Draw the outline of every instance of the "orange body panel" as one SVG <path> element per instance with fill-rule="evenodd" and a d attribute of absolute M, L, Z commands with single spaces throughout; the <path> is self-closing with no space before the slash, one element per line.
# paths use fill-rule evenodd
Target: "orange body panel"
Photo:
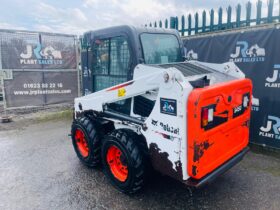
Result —
<path fill-rule="evenodd" d="M 252 82 L 248 79 L 242 79 L 233 81 L 214 85 L 203 88 L 198 88 L 193 90 L 190 95 L 187 104 L 188 114 L 187 112 L 188 124 L 187 126 L 188 136 L 187 142 L 188 146 L 188 175 L 196 179 L 200 179 L 214 170 L 239 152 L 247 146 L 249 139 L 249 125 L 251 105 L 252 95 Z M 214 116 L 215 119 L 222 119 L 223 122 L 208 129 L 202 128 L 201 123 L 201 112 L 203 107 L 206 107 L 210 105 L 215 105 Z M 238 111 L 243 100 L 244 94 L 248 94 L 250 98 L 249 106 L 240 113 L 237 117 L 234 113 L 234 109 Z"/>

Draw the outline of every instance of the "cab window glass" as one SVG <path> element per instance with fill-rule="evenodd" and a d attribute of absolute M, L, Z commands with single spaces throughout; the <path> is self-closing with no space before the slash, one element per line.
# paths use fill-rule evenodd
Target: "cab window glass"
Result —
<path fill-rule="evenodd" d="M 144 33 L 140 35 L 143 50 L 144 58 L 146 64 L 162 64 L 166 63 L 179 62 L 183 61 L 180 49 L 179 42 L 176 36 L 171 34 L 158 34 Z"/>
<path fill-rule="evenodd" d="M 110 43 L 111 48 L 110 53 L 110 74 L 112 75 L 127 76 L 127 74 L 130 62 L 130 53 L 127 40 L 123 37 L 114 37 L 116 38 L 112 38 Z"/>
<path fill-rule="evenodd" d="M 98 74 L 107 75 L 109 72 L 109 55 L 110 39 L 106 39 L 104 40 L 95 40 L 93 51 L 95 59 L 93 65 L 94 74 Z"/>
<path fill-rule="evenodd" d="M 98 91 L 118 84 L 127 81 L 127 80 L 131 58 L 130 52 L 127 39 L 123 36 L 116 37 L 105 39 L 96 39 L 93 46 L 93 71 L 92 73 L 93 77 L 93 81 L 94 91 Z"/>

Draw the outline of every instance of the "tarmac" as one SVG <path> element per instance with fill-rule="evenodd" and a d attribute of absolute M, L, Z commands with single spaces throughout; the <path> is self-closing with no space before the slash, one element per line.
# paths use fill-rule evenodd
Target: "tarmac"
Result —
<path fill-rule="evenodd" d="M 123 210 L 142 209 L 181 209 L 255 209 L 271 209 L 280 210 L 280 160 L 276 157 L 249 152 L 241 163 L 231 169 L 213 183 L 199 190 L 192 190 L 183 184 L 161 174 L 154 174 L 141 193 L 130 196 L 121 193 L 112 187 L 102 172 L 102 167 L 95 169 L 90 169 L 81 164 L 75 153 L 69 136 L 71 124 L 71 119 L 67 118 L 58 119 L 50 117 L 43 120 L 30 119 L 22 119 L 0 127 L 0 209 L 60 209 L 109 209 Z"/>

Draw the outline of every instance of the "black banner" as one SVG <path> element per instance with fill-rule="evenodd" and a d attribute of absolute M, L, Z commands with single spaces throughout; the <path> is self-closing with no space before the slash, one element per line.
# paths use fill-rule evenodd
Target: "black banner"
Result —
<path fill-rule="evenodd" d="M 280 148 L 280 62 L 280 29 L 262 29 L 260 30 L 251 31 L 240 33 L 240 32 L 221 35 L 209 36 L 184 40 L 184 45 L 186 48 L 187 58 L 206 62 L 217 63 L 232 61 L 253 81 L 253 102 L 251 123 L 250 132 L 250 141 L 259 144 L 277 148 Z"/>
<path fill-rule="evenodd" d="M 18 32 L 0 32 L 1 44 L 2 65 L 2 69 L 76 69 L 76 53 L 75 38 L 74 36 L 60 35 L 54 34 Z"/>
<path fill-rule="evenodd" d="M 13 71 L 13 79 L 4 80 L 4 90 L 5 99 L 7 107 L 15 107 L 38 106 L 70 102 L 74 102 L 74 98 L 78 96 L 78 85 L 77 72 L 73 71 L 61 72 L 25 71 Z"/>

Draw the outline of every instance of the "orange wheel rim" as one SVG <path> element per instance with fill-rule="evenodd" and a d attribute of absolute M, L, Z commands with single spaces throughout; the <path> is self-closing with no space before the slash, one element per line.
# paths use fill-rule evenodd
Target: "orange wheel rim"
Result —
<path fill-rule="evenodd" d="M 75 132 L 75 139 L 77 147 L 80 153 L 84 158 L 88 156 L 89 152 L 89 150 L 87 142 L 85 138 L 85 134 L 84 133 L 81 129 L 77 129 Z"/>
<path fill-rule="evenodd" d="M 125 157 L 122 153 L 120 149 L 115 146 L 110 146 L 107 152 L 107 162 L 112 173 L 116 179 L 122 182 L 126 181 L 126 180 L 128 176 L 127 162 Z"/>

